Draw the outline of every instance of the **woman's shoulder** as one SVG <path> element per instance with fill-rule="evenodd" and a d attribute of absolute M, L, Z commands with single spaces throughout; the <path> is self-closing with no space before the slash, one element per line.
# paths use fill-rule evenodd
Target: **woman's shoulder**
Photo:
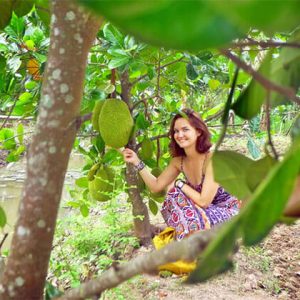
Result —
<path fill-rule="evenodd" d="M 183 156 L 176 156 L 178 157 L 173 157 L 171 160 L 170 164 L 177 168 L 179 170 L 181 170 L 181 166 L 183 158 Z"/>

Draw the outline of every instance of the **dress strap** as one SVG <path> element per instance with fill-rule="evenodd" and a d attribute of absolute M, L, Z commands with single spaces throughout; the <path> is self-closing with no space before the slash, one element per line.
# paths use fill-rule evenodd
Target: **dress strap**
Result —
<path fill-rule="evenodd" d="M 181 156 L 181 160 L 180 167 L 181 172 L 184 173 L 183 168 L 183 158 L 185 157 Z"/>
<path fill-rule="evenodd" d="M 205 156 L 203 161 L 202 170 L 202 177 L 204 177 L 205 176 L 206 164 L 208 153 L 207 151 L 205 154 Z"/>

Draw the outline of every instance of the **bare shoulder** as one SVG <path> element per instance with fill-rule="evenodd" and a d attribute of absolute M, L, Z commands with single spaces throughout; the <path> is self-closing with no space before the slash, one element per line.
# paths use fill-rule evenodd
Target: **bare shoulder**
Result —
<path fill-rule="evenodd" d="M 182 160 L 181 156 L 177 157 L 173 157 L 170 163 L 170 165 L 174 166 L 177 170 L 178 170 L 182 169 L 180 168 L 181 162 L 181 158 Z"/>

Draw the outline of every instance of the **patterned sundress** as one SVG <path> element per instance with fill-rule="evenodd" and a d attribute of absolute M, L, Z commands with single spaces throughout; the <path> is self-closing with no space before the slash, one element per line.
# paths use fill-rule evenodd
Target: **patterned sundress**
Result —
<path fill-rule="evenodd" d="M 173 187 L 167 194 L 161 210 L 162 215 L 167 225 L 175 229 L 176 235 L 176 240 L 181 240 L 186 236 L 196 231 L 209 229 L 215 225 L 223 222 L 238 214 L 240 206 L 240 201 L 226 191 L 220 185 L 212 202 L 207 208 L 202 208 L 197 205 L 190 199 L 177 187 Z M 181 162 L 181 171 L 184 175 L 186 179 L 186 183 L 196 190 L 201 193 L 203 183 L 206 175 L 203 172 L 201 182 L 199 185 L 195 186 L 189 183 L 183 171 L 183 165 Z"/>

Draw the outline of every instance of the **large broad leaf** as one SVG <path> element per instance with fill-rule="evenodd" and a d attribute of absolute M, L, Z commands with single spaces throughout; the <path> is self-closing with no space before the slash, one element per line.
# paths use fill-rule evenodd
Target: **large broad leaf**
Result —
<path fill-rule="evenodd" d="M 232 106 L 232 108 L 236 114 L 245 119 L 251 119 L 260 112 L 261 106 L 264 102 L 266 98 L 266 89 L 259 83 L 255 80 L 253 78 L 251 82 L 248 86 L 241 94 L 237 100 Z M 271 66 L 272 52 L 270 51 L 265 58 L 258 71 L 262 75 L 267 78 L 270 78 L 270 70 Z"/>
<path fill-rule="evenodd" d="M 269 231 L 277 221 L 281 215 L 283 210 L 294 187 L 296 178 L 300 170 L 300 139 L 294 142 L 289 152 L 281 163 L 274 166 L 265 181 L 260 184 L 254 194 L 252 199 L 245 208 L 241 216 L 243 220 L 244 243 L 247 245 L 252 245 L 258 242 L 263 238 L 264 238 Z"/>
<path fill-rule="evenodd" d="M 191 273 L 187 281 L 187 282 L 192 283 L 200 282 L 204 281 L 208 279 L 213 275 L 222 273 L 232 268 L 233 264 L 231 259 L 231 255 L 234 249 L 236 240 L 239 236 L 239 227 L 236 220 L 229 223 L 221 229 L 217 236 L 208 246 L 203 255 L 199 258 L 196 269 Z"/>
<path fill-rule="evenodd" d="M 271 0 L 267 1 L 255 0 L 247 0 L 243 1 L 235 0 L 227 0 L 226 4 L 222 1 L 213 1 L 199 0 L 189 1 L 167 0 L 145 1 L 139 0 L 129 0 L 125 1 L 113 0 L 106 1 L 100 0 L 77 0 L 91 8 L 97 13 L 104 16 L 121 28 L 147 42 L 155 45 L 181 49 L 195 50 L 219 46 L 231 41 L 246 34 L 250 27 L 268 31 L 270 33 L 280 30 L 289 30 L 295 28 L 299 23 L 299 18 L 300 14 L 297 1 L 283 1 Z"/>
<path fill-rule="evenodd" d="M 12 15 L 12 1 L 10 0 L 0 0 L 0 30 L 4 28 L 8 25 Z"/>
<path fill-rule="evenodd" d="M 252 198 L 241 211 L 239 215 L 226 224 L 220 231 L 216 239 L 213 240 L 202 254 L 195 271 L 191 275 L 188 280 L 190 282 L 198 282 L 203 281 L 229 268 L 231 264 L 230 255 L 234 248 L 235 241 L 242 232 L 245 245 L 253 245 L 261 241 L 280 218 L 283 210 L 294 187 L 297 176 L 299 176 L 300 164 L 300 138 L 293 145 L 285 157 L 283 161 L 274 166 L 265 180 L 259 185 Z"/>
<path fill-rule="evenodd" d="M 281 50 L 280 55 L 274 62 L 271 67 L 271 79 L 276 83 L 294 89 L 295 95 L 300 85 L 300 53 L 299 49 L 286 47 Z M 273 93 L 271 98 L 273 106 L 286 102 L 287 98 L 282 95 L 275 93 Z M 300 29 L 294 33 L 294 34 L 288 42 L 300 42 Z"/>
<path fill-rule="evenodd" d="M 221 45 L 235 38 L 242 36 L 241 31 L 238 26 L 234 25 L 223 13 L 218 13 L 215 9 L 214 5 L 208 1 L 201 0 L 195 1 L 181 1 L 167 0 L 145 1 L 136 0 L 122 1 L 109 0 L 111 1 L 80 0 L 80 2 L 91 8 L 96 12 L 104 16 L 121 28 L 147 42 L 152 44 L 180 49 L 187 49 L 194 50 Z"/>
<path fill-rule="evenodd" d="M 253 161 L 251 165 L 248 167 L 247 172 L 247 178 L 246 180 L 249 187 L 251 191 L 254 191 L 259 184 L 264 180 L 268 173 L 277 162 L 275 159 L 268 155 L 263 158 L 256 161 Z"/>
<path fill-rule="evenodd" d="M 261 65 L 258 71 L 266 78 L 279 85 L 292 88 L 296 92 L 300 86 L 300 53 L 299 49 L 286 47 L 287 48 L 282 49 L 280 55 L 276 60 L 272 61 L 272 54 L 270 51 Z M 263 104 L 266 99 L 266 89 L 259 83 L 253 79 L 249 85 L 243 92 L 232 107 L 236 114 L 246 119 L 250 119 L 260 112 L 261 105 Z M 288 99 L 282 95 L 274 92 L 272 92 L 270 98 L 272 106 L 278 105 L 283 103 Z M 288 42 L 300 42 L 300 30 L 297 30 Z"/>
<path fill-rule="evenodd" d="M 234 195 L 240 199 L 244 199 L 249 196 L 251 192 L 247 184 L 247 171 L 248 167 L 252 164 L 252 160 L 238 153 L 231 151 L 218 151 L 213 154 L 213 159 L 214 179 L 230 193 Z"/>
<path fill-rule="evenodd" d="M 20 17 L 21 17 L 29 13 L 32 9 L 35 1 L 33 0 L 14 0 L 13 9 L 17 16 Z"/>

